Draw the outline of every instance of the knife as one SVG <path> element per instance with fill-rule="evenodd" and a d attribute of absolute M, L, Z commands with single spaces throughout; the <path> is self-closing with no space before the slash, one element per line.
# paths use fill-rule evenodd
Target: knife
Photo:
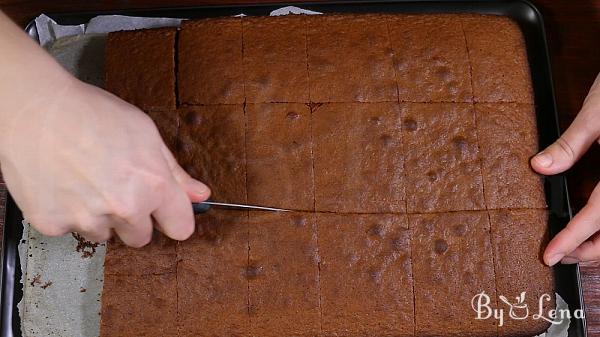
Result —
<path fill-rule="evenodd" d="M 269 207 L 252 205 L 227 203 L 208 201 L 198 203 L 192 203 L 194 214 L 199 214 L 207 212 L 211 207 L 222 208 L 234 209 L 251 210 L 285 212 L 287 212 L 291 210 Z"/>

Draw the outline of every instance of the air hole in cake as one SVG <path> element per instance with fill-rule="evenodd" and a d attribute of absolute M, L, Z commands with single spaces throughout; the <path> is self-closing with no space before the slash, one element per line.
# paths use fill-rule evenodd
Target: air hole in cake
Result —
<path fill-rule="evenodd" d="M 394 139 L 390 136 L 385 134 L 380 137 L 383 142 L 384 146 L 389 146 L 393 145 L 394 141 Z"/>
<path fill-rule="evenodd" d="M 186 113 L 185 119 L 186 123 L 191 124 L 196 124 L 194 125 L 201 124 L 203 121 L 203 119 L 201 115 L 196 113 L 188 113 L 187 115 Z"/>
<path fill-rule="evenodd" d="M 368 271 L 369 278 L 376 283 L 380 283 L 382 278 L 383 271 L 379 269 L 373 268 Z"/>
<path fill-rule="evenodd" d="M 377 116 L 369 118 L 369 121 L 377 125 L 381 125 L 383 121 L 383 120 L 380 116 Z"/>
<path fill-rule="evenodd" d="M 302 146 L 299 142 L 295 141 L 292 141 L 289 146 L 289 150 L 294 151 L 295 151 L 301 148 Z"/>
<path fill-rule="evenodd" d="M 245 277 L 250 280 L 256 279 L 264 274 L 264 267 L 259 265 L 256 263 L 252 263 L 247 266 L 245 273 Z"/>
<path fill-rule="evenodd" d="M 453 227 L 453 233 L 457 236 L 463 236 L 466 234 L 467 230 L 467 226 L 463 224 L 461 224 Z"/>
<path fill-rule="evenodd" d="M 402 239 L 398 238 L 393 238 L 391 241 L 392 248 L 395 250 L 402 250 L 404 247 L 404 243 Z"/>
<path fill-rule="evenodd" d="M 384 227 L 379 224 L 374 224 L 367 232 L 367 234 L 370 236 L 374 236 L 381 237 L 384 233 Z"/>
<path fill-rule="evenodd" d="M 305 226 L 307 221 L 306 218 L 302 217 L 295 217 L 292 219 L 292 223 L 296 226 Z"/>
<path fill-rule="evenodd" d="M 450 81 L 452 77 L 452 76 L 447 66 L 442 66 L 438 68 L 437 68 L 435 72 L 436 75 L 441 81 L 446 82 Z"/>
<path fill-rule="evenodd" d="M 429 180 L 429 181 L 434 182 L 438 179 L 438 175 L 437 172 L 432 170 L 433 171 L 428 171 L 426 174 Z"/>
<path fill-rule="evenodd" d="M 348 258 L 350 262 L 350 265 L 352 265 L 359 261 L 360 257 L 355 253 L 351 253 L 349 257 Z"/>
<path fill-rule="evenodd" d="M 461 136 L 456 136 L 452 141 L 454 145 L 461 155 L 464 156 L 468 154 L 469 152 L 469 145 L 465 137 Z"/>
<path fill-rule="evenodd" d="M 394 63 L 396 70 L 400 71 L 405 70 L 408 68 L 408 62 L 407 62 L 403 60 L 397 60 Z"/>
<path fill-rule="evenodd" d="M 458 83 L 455 81 L 451 81 L 449 82 L 448 83 L 447 90 L 452 94 L 457 94 L 459 90 L 458 87 Z"/>
<path fill-rule="evenodd" d="M 430 234 L 434 231 L 435 227 L 434 223 L 430 222 L 426 222 L 424 225 L 425 228 L 428 233 Z"/>
<path fill-rule="evenodd" d="M 389 57 L 393 57 L 394 55 L 394 50 L 392 48 L 388 47 L 384 48 L 384 50 L 385 54 Z"/>
<path fill-rule="evenodd" d="M 434 249 L 435 253 L 440 254 L 441 254 L 445 253 L 448 249 L 448 245 L 446 241 L 442 239 L 437 239 L 434 243 Z"/>
<path fill-rule="evenodd" d="M 287 119 L 292 120 L 296 120 L 300 118 L 300 115 L 298 113 L 294 112 L 290 112 L 286 115 Z"/>
<path fill-rule="evenodd" d="M 417 123 L 414 119 L 408 118 L 404 120 L 404 128 L 409 131 L 416 131 L 418 126 Z"/>

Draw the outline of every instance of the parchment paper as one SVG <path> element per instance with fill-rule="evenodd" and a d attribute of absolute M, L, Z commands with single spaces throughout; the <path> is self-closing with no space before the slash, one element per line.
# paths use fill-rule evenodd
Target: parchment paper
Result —
<path fill-rule="evenodd" d="M 46 336 L 83 337 L 94 337 L 99 335 L 100 308 L 105 250 L 105 245 L 90 246 L 71 235 L 58 238 L 51 238 L 41 235 L 24 221 L 23 238 L 18 248 L 23 272 L 24 297 L 19 306 L 23 336 L 34 337 Z M 181 19 L 167 18 L 150 18 L 119 16 L 99 16 L 92 19 L 86 24 L 71 26 L 59 25 L 45 15 L 40 15 L 35 21 L 41 45 L 49 51 L 63 67 L 80 79 L 94 85 L 102 87 L 104 82 L 104 55 L 106 33 L 113 31 L 163 27 L 179 26 Z M 554 325 L 541 337 L 566 337 L 570 321 L 566 320 L 560 325 Z M 273 11 L 270 15 L 305 14 L 321 14 L 289 6 Z M 557 309 L 564 309 L 569 307 L 557 293 Z"/>

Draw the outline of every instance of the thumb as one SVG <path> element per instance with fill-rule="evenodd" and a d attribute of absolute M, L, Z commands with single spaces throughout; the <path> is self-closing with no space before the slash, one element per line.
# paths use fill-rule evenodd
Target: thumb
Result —
<path fill-rule="evenodd" d="M 196 202 L 201 202 L 206 200 L 210 197 L 211 191 L 209 187 L 203 183 L 191 177 L 177 162 L 173 155 L 167 147 L 163 144 L 162 151 L 163 155 L 175 179 L 188 195 L 191 201 Z"/>
<path fill-rule="evenodd" d="M 557 141 L 531 159 L 532 168 L 539 173 L 546 175 L 551 175 L 563 172 L 570 168 L 589 148 L 600 136 L 600 75 L 591 89 L 581 110 L 571 125 Z"/>

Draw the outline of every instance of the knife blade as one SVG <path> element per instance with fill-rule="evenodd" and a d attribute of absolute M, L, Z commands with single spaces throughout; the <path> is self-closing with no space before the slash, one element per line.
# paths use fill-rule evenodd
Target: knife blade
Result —
<path fill-rule="evenodd" d="M 207 212 L 211 207 L 223 208 L 234 209 L 257 210 L 262 211 L 267 211 L 286 212 L 290 211 L 290 210 L 271 207 L 254 205 L 238 204 L 227 203 L 210 201 L 205 201 L 198 203 L 192 203 L 193 211 L 194 209 L 194 214 L 199 214 Z"/>

